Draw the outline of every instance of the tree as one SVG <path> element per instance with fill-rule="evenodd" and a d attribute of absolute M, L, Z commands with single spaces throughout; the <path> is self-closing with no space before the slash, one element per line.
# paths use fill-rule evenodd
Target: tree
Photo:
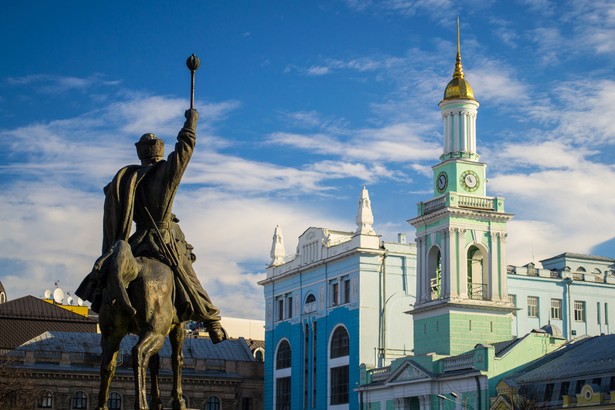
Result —
<path fill-rule="evenodd" d="M 30 371 L 17 366 L 20 361 L 13 357 L 4 355 L 0 357 L 0 409 L 7 410 L 18 410 L 34 408 L 38 397 Z"/>

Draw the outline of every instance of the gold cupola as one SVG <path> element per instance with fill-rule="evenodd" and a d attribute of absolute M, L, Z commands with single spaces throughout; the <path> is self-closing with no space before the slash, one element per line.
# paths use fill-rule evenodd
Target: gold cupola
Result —
<path fill-rule="evenodd" d="M 460 44 L 460 40 L 459 17 L 457 23 L 457 49 L 455 69 L 453 74 L 453 78 L 446 87 L 443 100 L 460 99 L 469 99 L 474 100 L 474 96 L 473 91 L 469 83 L 465 80 L 461 61 Z"/>

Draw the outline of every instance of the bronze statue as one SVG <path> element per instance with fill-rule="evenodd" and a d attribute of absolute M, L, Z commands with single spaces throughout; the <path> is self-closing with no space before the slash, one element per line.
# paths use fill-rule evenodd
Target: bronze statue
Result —
<path fill-rule="evenodd" d="M 220 323 L 219 311 L 200 284 L 192 266 L 195 257 L 172 211 L 174 198 L 195 146 L 198 113 L 194 108 L 194 73 L 200 63 L 194 54 L 186 62 L 192 73 L 191 108 L 185 112 L 186 121 L 178 136 L 174 151 L 164 161 L 164 142 L 151 133 L 144 134 L 135 145 L 142 165 L 130 165 L 122 168 L 105 188 L 102 255 L 75 293 L 83 299 L 90 301 L 92 310 L 98 312 L 102 338 L 101 382 L 98 409 L 105 410 L 109 385 L 115 371 L 115 360 L 121 339 L 128 333 L 138 333 L 139 339 L 132 352 L 136 394 L 135 409 L 147 409 L 145 382 L 145 369 L 149 364 L 152 383 L 152 408 L 162 408 L 158 388 L 158 351 L 162 348 L 166 335 L 170 334 L 173 353 L 173 409 L 186 409 L 181 394 L 181 378 L 182 348 L 185 330 L 184 321 L 191 320 L 202 322 L 215 344 L 228 338 Z M 137 230 L 130 236 L 133 220 Z"/>

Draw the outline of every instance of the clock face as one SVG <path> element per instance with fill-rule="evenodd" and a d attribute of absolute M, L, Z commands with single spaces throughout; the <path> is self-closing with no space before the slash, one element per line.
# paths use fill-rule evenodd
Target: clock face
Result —
<path fill-rule="evenodd" d="M 446 188 L 448 184 L 448 178 L 446 173 L 444 172 L 440 172 L 437 178 L 437 189 L 439 192 L 443 192 Z"/>
<path fill-rule="evenodd" d="M 479 186 L 479 177 L 474 171 L 468 170 L 461 175 L 461 184 L 464 189 L 470 192 L 477 190 Z"/>

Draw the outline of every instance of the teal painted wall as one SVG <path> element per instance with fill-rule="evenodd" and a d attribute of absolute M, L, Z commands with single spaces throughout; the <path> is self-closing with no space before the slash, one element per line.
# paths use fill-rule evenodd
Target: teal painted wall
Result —
<path fill-rule="evenodd" d="M 422 319 L 415 318 L 415 354 L 424 354 L 432 352 L 443 355 L 457 355 L 470 351 L 478 344 L 494 343 L 511 339 L 511 318 L 507 316 L 486 315 L 478 313 L 458 313 L 452 312 L 428 318 Z"/>

